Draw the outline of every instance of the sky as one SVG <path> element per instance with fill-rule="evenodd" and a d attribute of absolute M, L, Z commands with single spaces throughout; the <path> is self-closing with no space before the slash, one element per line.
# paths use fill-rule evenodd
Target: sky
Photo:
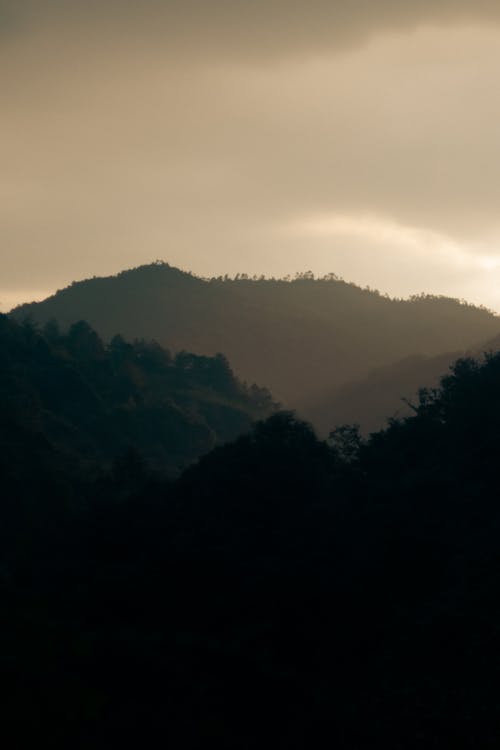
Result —
<path fill-rule="evenodd" d="M 45 296 L 77 279 L 112 273 L 158 259 L 205 276 L 243 273 L 281 276 L 307 270 L 319 275 L 332 273 L 396 296 L 425 292 L 459 297 L 500 310 L 500 2 L 487 0 L 144 0 L 0 0 L 0 309 Z"/>

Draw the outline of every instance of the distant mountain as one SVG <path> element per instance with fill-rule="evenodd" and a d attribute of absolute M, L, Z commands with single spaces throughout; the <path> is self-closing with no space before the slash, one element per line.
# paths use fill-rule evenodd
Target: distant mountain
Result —
<path fill-rule="evenodd" d="M 421 387 L 433 388 L 437 386 L 441 377 L 447 373 L 451 365 L 462 353 L 456 352 L 430 357 L 417 354 L 409 356 L 397 362 L 373 370 L 364 377 L 331 390 L 312 401 L 306 408 L 309 419 L 314 423 L 321 434 L 327 433 L 333 425 L 358 424 L 365 435 L 380 429 L 391 418 L 401 418 L 409 415 L 412 410 L 411 405 L 415 400 Z"/>
<path fill-rule="evenodd" d="M 412 413 L 421 388 L 437 388 L 442 377 L 448 375 L 456 360 L 465 357 L 480 359 L 484 353 L 500 351 L 500 337 L 498 336 L 468 350 L 448 352 L 432 357 L 419 354 L 411 355 L 389 365 L 374 369 L 362 378 L 332 389 L 325 393 L 318 395 L 303 409 L 320 433 L 326 435 L 333 425 L 356 424 L 360 426 L 362 433 L 367 434 L 378 430 L 384 426 L 389 419 L 406 417 Z"/>
<path fill-rule="evenodd" d="M 266 384 L 285 406 L 295 408 L 318 423 L 318 402 L 323 415 L 330 412 L 335 420 L 335 409 L 326 408 L 325 396 L 348 384 L 364 381 L 374 369 L 387 368 L 417 354 L 422 362 L 447 352 L 459 352 L 472 349 L 500 332 L 500 319 L 490 311 L 444 297 L 420 296 L 405 300 L 391 299 L 369 289 L 362 289 L 331 276 L 321 279 L 305 274 L 292 280 L 234 278 L 201 279 L 161 262 L 123 272 L 113 277 L 91 279 L 73 284 L 44 301 L 19 307 L 11 314 L 18 320 L 29 317 L 43 324 L 54 318 L 65 328 L 83 317 L 107 340 L 117 331 L 129 338 L 154 338 L 174 351 L 187 350 L 205 355 L 225 352 L 238 376 L 248 381 Z M 394 387 L 387 382 L 387 387 L 396 398 L 406 394 L 408 385 L 422 383 L 422 375 L 406 378 L 407 365 L 397 364 Z M 344 410 L 345 421 L 351 421 L 357 411 Z M 348 398 L 345 389 L 334 398 Z M 379 405 L 383 412 L 386 402 L 382 399 Z"/>
<path fill-rule="evenodd" d="M 4 489 L 7 475 L 15 480 L 19 459 L 65 474 L 90 473 L 112 467 L 114 461 L 122 462 L 121 470 L 131 471 L 131 464 L 145 462 L 162 472 L 175 473 L 217 445 L 233 439 L 250 428 L 253 421 L 273 412 L 274 404 L 268 392 L 255 386 L 246 387 L 235 378 L 225 357 L 220 354 L 212 358 L 182 352 L 174 356 L 154 342 L 139 340 L 129 343 L 117 335 L 106 346 L 86 322 L 75 322 L 64 335 L 54 323 L 47 324 L 42 334 L 29 324 L 21 325 L 2 315 L 0 321 L 0 453 Z M 19 467 L 19 479 L 25 480 L 23 469 Z"/>

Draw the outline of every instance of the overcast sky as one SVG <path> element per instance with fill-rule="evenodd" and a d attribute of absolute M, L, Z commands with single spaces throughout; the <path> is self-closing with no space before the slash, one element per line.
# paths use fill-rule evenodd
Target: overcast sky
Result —
<path fill-rule="evenodd" d="M 110 273 L 159 258 L 202 275 L 244 272 L 282 275 L 302 270 L 329 273 L 400 296 L 422 291 L 449 294 L 500 309 L 500 2 L 493 0 L 283 0 L 0 0 L 0 308 L 47 294 L 75 279 Z"/>

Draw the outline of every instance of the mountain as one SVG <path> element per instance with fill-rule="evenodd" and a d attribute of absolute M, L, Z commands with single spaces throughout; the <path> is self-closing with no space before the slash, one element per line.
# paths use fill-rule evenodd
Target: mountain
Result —
<path fill-rule="evenodd" d="M 433 357 L 415 354 L 386 366 L 374 369 L 362 378 L 332 389 L 311 401 L 304 410 L 321 434 L 327 434 L 333 425 L 357 424 L 365 435 L 380 429 L 391 419 L 409 416 L 414 411 L 414 404 L 418 402 L 418 394 L 421 388 L 437 388 L 442 377 L 447 376 L 457 359 L 470 357 L 480 359 L 485 353 L 500 351 L 500 337 L 497 336 L 468 351 L 447 352 Z"/>
<path fill-rule="evenodd" d="M 54 323 L 47 324 L 41 334 L 30 324 L 21 325 L 5 316 L 0 316 L 0 437 L 4 486 L 8 475 L 24 476 L 18 460 L 25 461 L 28 451 L 44 466 L 71 467 L 87 474 L 112 465 L 115 461 L 133 453 L 159 471 L 176 472 L 219 443 L 231 440 L 250 428 L 253 421 L 272 412 L 275 406 L 268 392 L 255 386 L 247 387 L 235 378 L 224 356 L 206 357 L 182 352 L 174 356 L 154 342 L 136 340 L 130 343 L 117 335 L 106 345 L 85 321 L 74 323 L 64 335 Z"/>
<path fill-rule="evenodd" d="M 451 365 L 462 353 L 456 352 L 443 354 L 433 357 L 415 354 L 386 366 L 374 369 L 362 378 L 332 389 L 319 398 L 313 399 L 306 409 L 308 416 L 321 434 L 327 434 L 333 425 L 358 424 L 363 434 L 368 434 L 382 428 L 388 419 L 408 416 L 411 412 L 413 402 L 417 399 L 418 391 L 421 387 L 436 388 L 441 377 L 447 373 Z"/>
<path fill-rule="evenodd" d="M 414 355 L 433 357 L 448 352 L 468 350 L 499 333 L 500 320 L 488 310 L 443 297 L 421 296 L 405 300 L 391 299 L 371 290 L 360 288 L 331 276 L 321 279 L 305 274 L 292 280 L 234 278 L 202 279 L 161 262 L 123 272 L 113 277 L 91 279 L 75 283 L 42 302 L 24 305 L 14 310 L 12 315 L 19 320 L 29 317 L 42 324 L 54 318 L 65 328 L 83 318 L 107 340 L 117 331 L 129 338 L 153 338 L 174 351 L 186 350 L 208 356 L 223 351 L 241 379 L 265 384 L 286 407 L 297 408 L 307 417 L 318 412 L 310 404 L 321 402 L 340 386 L 366 378 L 373 369 L 386 367 Z"/>

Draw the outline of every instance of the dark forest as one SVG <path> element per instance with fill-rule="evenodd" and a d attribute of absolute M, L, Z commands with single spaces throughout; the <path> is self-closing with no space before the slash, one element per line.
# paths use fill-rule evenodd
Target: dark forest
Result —
<path fill-rule="evenodd" d="M 234 376 L 226 358 L 171 352 L 152 342 L 115 335 L 106 343 L 82 320 L 68 326 L 0 318 L 1 519 L 2 674 L 6 693 L 1 707 L 2 725 L 23 748 L 42 741 L 52 747 L 101 748 L 130 746 L 199 747 L 303 747 L 322 744 L 342 748 L 496 747 L 499 733 L 497 641 L 500 621 L 498 456 L 500 449 L 500 354 L 458 359 L 435 387 L 423 388 L 406 406 L 408 413 L 367 436 L 354 424 L 334 425 L 324 440 L 294 412 L 281 410 L 265 388 L 245 385 Z"/>

